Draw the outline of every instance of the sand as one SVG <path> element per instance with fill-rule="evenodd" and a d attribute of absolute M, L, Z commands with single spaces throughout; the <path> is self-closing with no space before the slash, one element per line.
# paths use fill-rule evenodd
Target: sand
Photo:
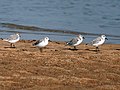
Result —
<path fill-rule="evenodd" d="M 44 48 L 42 54 L 39 50 L 39 49 L 31 45 L 36 41 L 34 40 L 22 40 L 16 43 L 16 48 L 10 48 L 8 43 L 0 40 L 0 90 L 120 90 L 120 44 L 105 44 L 100 47 L 100 52 L 96 53 L 95 48 L 91 46 L 87 46 L 84 44 L 82 44 L 78 46 L 78 50 L 71 50 L 72 47 L 68 46 L 67 45 L 66 47 L 64 42 L 56 42 L 54 41 L 50 42 L 48 46 L 46 46 L 45 50 Z"/>

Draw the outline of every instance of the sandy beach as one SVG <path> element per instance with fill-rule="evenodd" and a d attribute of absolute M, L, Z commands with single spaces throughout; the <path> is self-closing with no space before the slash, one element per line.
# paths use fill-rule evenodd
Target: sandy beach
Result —
<path fill-rule="evenodd" d="M 91 46 L 87 46 L 84 44 L 82 44 L 78 46 L 78 50 L 72 50 L 68 49 L 73 47 L 67 46 L 65 46 L 65 42 L 57 42 L 53 41 L 49 43 L 47 47 L 45 49 L 44 48 L 42 54 L 39 50 L 39 49 L 31 45 L 36 41 L 34 40 L 22 40 L 16 43 L 16 48 L 10 48 L 8 43 L 1 40 L 0 41 L 0 90 L 64 90 L 115 90 L 120 90 L 120 44 L 105 44 L 100 47 L 100 52 L 98 53 L 95 52 L 95 48 Z"/>

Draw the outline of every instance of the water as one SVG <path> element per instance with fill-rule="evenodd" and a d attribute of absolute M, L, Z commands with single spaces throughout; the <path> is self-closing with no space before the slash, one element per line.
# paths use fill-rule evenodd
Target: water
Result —
<path fill-rule="evenodd" d="M 15 32 L 20 32 L 22 35 L 22 39 L 37 39 L 42 38 L 46 36 L 50 37 L 52 40 L 65 41 L 70 40 L 73 36 L 74 38 L 74 34 L 68 33 L 64 33 L 53 31 L 45 31 L 37 30 L 36 32 L 35 28 L 31 30 L 30 30 L 26 28 L 25 29 L 17 28 L 17 25 L 25 26 L 29 27 L 33 26 L 39 28 L 54 30 L 59 30 L 67 32 L 71 31 L 77 33 L 83 34 L 86 38 L 87 39 L 83 42 L 88 42 L 94 38 L 101 34 L 105 34 L 107 35 L 109 40 L 108 39 L 107 43 L 120 43 L 120 0 L 0 0 L 0 34 L 3 38 Z M 11 27 L 10 25 L 15 23 L 16 27 Z M 6 24 L 3 28 L 3 23 Z"/>

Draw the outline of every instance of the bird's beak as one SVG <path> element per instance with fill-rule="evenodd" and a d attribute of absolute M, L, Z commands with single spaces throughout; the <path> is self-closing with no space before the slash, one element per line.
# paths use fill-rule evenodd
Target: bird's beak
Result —
<path fill-rule="evenodd" d="M 21 37 L 21 34 L 18 33 L 20 37 Z"/>
<path fill-rule="evenodd" d="M 107 40 L 108 40 L 108 38 L 104 38 Z"/>
<path fill-rule="evenodd" d="M 0 40 L 3 40 L 3 38 L 0 38 Z"/>
<path fill-rule="evenodd" d="M 85 39 L 85 37 L 82 38 Z"/>
<path fill-rule="evenodd" d="M 47 41 L 52 42 L 50 39 Z"/>

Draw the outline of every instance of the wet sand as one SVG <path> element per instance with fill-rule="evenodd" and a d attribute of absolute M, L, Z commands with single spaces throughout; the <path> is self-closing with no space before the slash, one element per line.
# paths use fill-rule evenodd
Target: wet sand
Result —
<path fill-rule="evenodd" d="M 44 48 L 42 54 L 39 50 L 39 49 L 31 45 L 36 41 L 32 40 L 22 40 L 17 43 L 16 44 L 16 48 L 10 48 L 8 43 L 0 40 L 0 90 L 64 90 L 115 90 L 119 90 L 120 88 L 120 44 L 105 44 L 100 47 L 100 52 L 96 53 L 95 48 L 91 46 L 87 46 L 83 44 L 78 46 L 78 50 L 71 50 L 72 47 L 68 46 L 67 45 L 66 47 L 64 42 L 56 42 L 54 41 L 50 42 L 48 46 L 45 49 Z"/>

